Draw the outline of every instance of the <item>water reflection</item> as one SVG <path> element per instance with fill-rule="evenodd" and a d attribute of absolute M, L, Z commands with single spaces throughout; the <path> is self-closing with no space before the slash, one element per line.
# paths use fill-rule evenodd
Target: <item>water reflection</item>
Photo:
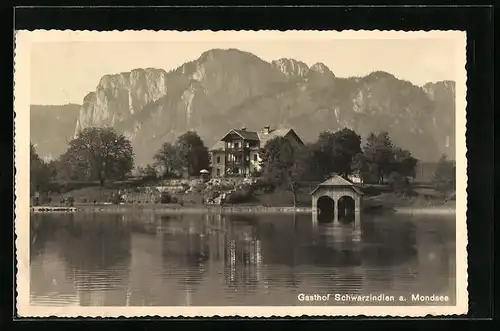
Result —
<path fill-rule="evenodd" d="M 382 293 L 406 296 L 409 291 L 422 294 L 446 294 L 453 298 L 455 283 L 454 218 L 429 220 L 405 217 L 363 219 L 363 230 L 360 238 L 344 227 L 329 223 L 313 226 L 309 215 L 265 215 L 257 217 L 249 215 L 178 215 L 174 216 L 71 214 L 67 215 L 32 215 L 31 248 L 31 296 L 34 303 L 117 306 L 172 305 L 297 305 L 297 293 Z"/>

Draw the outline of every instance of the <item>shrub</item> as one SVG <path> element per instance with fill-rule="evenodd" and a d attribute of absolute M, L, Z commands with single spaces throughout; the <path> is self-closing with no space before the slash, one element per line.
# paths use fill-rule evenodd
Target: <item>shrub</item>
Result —
<path fill-rule="evenodd" d="M 64 205 L 68 207 L 72 207 L 74 205 L 75 199 L 74 197 L 70 196 L 69 197 L 63 198 L 62 197 L 63 202 L 63 206 Z"/>
<path fill-rule="evenodd" d="M 275 190 L 275 186 L 272 184 L 268 182 L 261 179 L 260 179 L 255 182 L 256 183 L 251 184 L 251 187 L 262 192 L 266 193 L 270 193 L 274 191 Z"/>
<path fill-rule="evenodd" d="M 389 177 L 389 187 L 396 193 L 400 193 L 404 194 L 409 193 L 410 189 L 410 185 L 408 179 L 397 172 L 392 172 Z"/>
<path fill-rule="evenodd" d="M 226 201 L 229 203 L 243 203 L 251 201 L 254 197 L 253 194 L 253 189 L 251 188 L 246 188 L 244 189 L 238 190 L 234 192 L 233 192 L 227 196 Z"/>
<path fill-rule="evenodd" d="M 122 202 L 122 199 L 120 195 L 116 193 L 114 194 L 110 197 L 110 202 L 114 204 L 118 204 Z"/>
<path fill-rule="evenodd" d="M 162 192 L 160 196 L 160 203 L 165 204 L 171 203 L 172 202 L 172 198 L 168 192 Z"/>

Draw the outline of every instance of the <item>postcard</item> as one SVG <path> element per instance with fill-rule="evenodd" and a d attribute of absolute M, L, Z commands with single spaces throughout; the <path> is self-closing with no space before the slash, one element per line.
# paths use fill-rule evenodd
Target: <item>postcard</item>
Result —
<path fill-rule="evenodd" d="M 468 312 L 467 272 L 466 57 L 466 33 L 462 31 L 154 31 L 95 31 L 19 30 L 15 37 L 15 205 L 17 314 L 21 317 L 142 317 L 147 316 L 180 317 L 238 316 L 243 317 L 328 316 L 448 316 Z"/>

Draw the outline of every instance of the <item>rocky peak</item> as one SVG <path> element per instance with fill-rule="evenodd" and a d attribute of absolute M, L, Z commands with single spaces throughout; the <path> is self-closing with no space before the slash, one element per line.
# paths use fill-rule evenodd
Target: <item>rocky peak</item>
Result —
<path fill-rule="evenodd" d="M 310 67 L 310 71 L 312 71 L 318 74 L 326 76 L 330 76 L 332 78 L 336 77 L 335 76 L 331 70 L 324 64 L 320 62 L 319 62 Z"/>
<path fill-rule="evenodd" d="M 105 75 L 100 79 L 95 92 L 90 92 L 85 96 L 77 123 L 75 129 L 75 134 L 86 127 L 94 125 L 115 125 L 143 109 L 145 105 L 156 101 L 163 97 L 167 92 L 167 74 L 165 70 L 153 68 L 147 68 L 145 69 L 134 69 L 129 72 L 125 72 Z"/>
<path fill-rule="evenodd" d="M 397 78 L 393 75 L 384 71 L 374 71 L 367 75 L 368 76 L 363 77 L 363 81 L 368 82 L 374 82 L 379 80 L 383 80 L 390 79 L 397 80 Z"/>
<path fill-rule="evenodd" d="M 292 59 L 286 58 L 282 58 L 271 62 L 272 66 L 280 71 L 288 77 L 302 77 L 306 76 L 309 70 L 308 66 L 303 62 Z"/>
<path fill-rule="evenodd" d="M 426 92 L 430 99 L 434 100 L 444 94 L 443 98 L 444 97 L 450 97 L 455 98 L 455 82 L 453 81 L 439 81 L 437 82 L 430 82 L 426 84 L 422 87 L 425 92 Z"/>
<path fill-rule="evenodd" d="M 201 54 L 198 59 L 184 64 L 175 71 L 175 74 L 182 76 L 186 78 L 198 81 L 206 92 L 207 96 L 215 100 L 214 105 L 222 110 L 233 106 L 241 102 L 247 98 L 251 98 L 264 92 L 272 85 L 286 81 L 285 77 L 269 63 L 250 53 L 234 49 L 212 49 Z"/>

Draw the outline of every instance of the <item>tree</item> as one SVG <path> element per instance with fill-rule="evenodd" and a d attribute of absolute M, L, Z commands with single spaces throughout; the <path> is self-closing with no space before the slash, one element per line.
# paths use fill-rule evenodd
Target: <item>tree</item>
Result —
<path fill-rule="evenodd" d="M 178 137 L 175 147 L 178 149 L 179 160 L 184 170 L 185 168 L 190 176 L 195 176 L 199 175 L 201 170 L 208 168 L 209 164 L 209 157 L 208 148 L 205 146 L 203 141 L 198 134 L 194 131 L 189 131 Z"/>
<path fill-rule="evenodd" d="M 157 176 L 157 172 L 154 166 L 150 164 L 149 164 L 145 166 L 147 167 L 138 167 L 137 170 L 138 174 L 144 178 L 145 179 L 155 179 Z"/>
<path fill-rule="evenodd" d="M 396 146 L 393 151 L 393 163 L 392 170 L 397 172 L 403 176 L 408 177 L 416 177 L 416 167 L 418 160 L 407 150 L 402 149 Z"/>
<path fill-rule="evenodd" d="M 378 184 L 384 184 L 384 178 L 388 177 L 391 172 L 394 165 L 394 154 L 393 152 L 394 146 L 387 132 L 381 132 L 377 134 L 372 133 L 367 137 L 367 142 L 364 148 L 364 155 L 368 164 L 368 171 L 376 180 Z"/>
<path fill-rule="evenodd" d="M 361 137 L 352 130 L 345 128 L 341 130 L 334 133 L 333 160 L 333 167 L 335 172 L 342 176 L 347 177 L 352 171 L 352 166 L 353 160 L 356 155 L 361 152 Z"/>
<path fill-rule="evenodd" d="M 316 150 L 314 155 L 321 168 L 320 171 L 325 175 L 331 174 L 334 170 L 334 161 L 335 139 L 335 135 L 331 132 L 322 132 L 319 136 L 315 146 Z"/>
<path fill-rule="evenodd" d="M 362 183 L 364 183 L 369 177 L 369 164 L 367 159 L 363 153 L 359 151 L 354 157 L 351 166 L 352 170 L 358 173 Z"/>
<path fill-rule="evenodd" d="M 327 156 L 321 149 L 318 143 L 307 144 L 299 149 L 297 154 L 301 165 L 301 169 L 303 169 L 303 174 L 302 179 L 305 181 L 314 182 L 323 180 L 325 176 L 329 171 L 328 169 Z"/>
<path fill-rule="evenodd" d="M 333 173 L 346 177 L 353 171 L 352 166 L 353 160 L 356 155 L 361 152 L 361 137 L 352 130 L 345 128 L 336 132 L 322 132 L 319 136 L 315 148 L 317 148 L 315 156 L 318 159 L 315 161 L 322 165 L 321 171 L 326 175 Z"/>
<path fill-rule="evenodd" d="M 30 144 L 30 196 L 37 192 L 45 191 L 47 189 L 49 182 L 54 176 L 52 169 L 39 157 L 33 144 Z"/>
<path fill-rule="evenodd" d="M 433 176 L 433 180 L 441 191 L 446 192 L 456 189 L 456 167 L 455 162 L 448 159 L 447 155 L 443 154 L 440 159 L 438 163 L 435 171 Z"/>
<path fill-rule="evenodd" d="M 183 166 L 183 161 L 181 160 L 180 149 L 176 146 L 169 142 L 165 142 L 160 149 L 154 156 L 154 165 L 161 168 L 162 176 L 166 177 L 172 175 L 173 173 L 181 171 Z"/>
<path fill-rule="evenodd" d="M 265 181 L 277 187 L 282 187 L 288 189 L 293 194 L 293 206 L 297 206 L 297 192 L 300 181 L 304 178 L 308 168 L 308 161 L 309 151 L 304 147 L 294 147 L 290 141 L 283 137 L 277 137 L 268 141 L 261 150 L 262 176 Z"/>
<path fill-rule="evenodd" d="M 133 159 L 134 153 L 130 141 L 123 135 L 118 135 L 113 128 L 105 127 L 107 128 L 90 127 L 83 130 L 78 133 L 76 138 L 70 141 L 68 149 L 60 160 L 66 164 L 67 173 L 70 177 L 89 180 L 98 180 L 102 187 L 107 179 L 122 179 L 133 167 Z"/>
<path fill-rule="evenodd" d="M 355 168 L 361 171 L 364 177 L 363 180 L 370 179 L 379 184 L 383 184 L 385 179 L 389 177 L 396 178 L 396 173 L 402 177 L 415 177 L 415 170 L 418 160 L 412 156 L 410 152 L 394 145 L 387 132 L 380 132 L 377 134 L 371 132 L 367 138 L 366 144 L 363 149 L 363 156 L 358 154 L 355 158 Z"/>

